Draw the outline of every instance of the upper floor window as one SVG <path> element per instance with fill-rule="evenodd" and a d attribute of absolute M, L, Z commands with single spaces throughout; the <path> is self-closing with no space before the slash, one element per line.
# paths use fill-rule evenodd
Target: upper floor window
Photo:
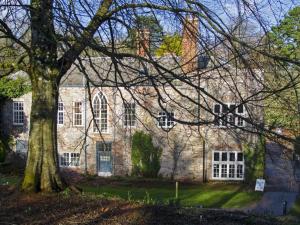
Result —
<path fill-rule="evenodd" d="M 243 180 L 244 178 L 244 157 L 242 152 L 232 151 L 214 151 L 213 153 L 212 174 L 212 179 L 233 180 Z"/>
<path fill-rule="evenodd" d="M 125 103 L 123 104 L 124 108 L 124 126 L 127 127 L 134 127 L 136 124 L 136 107 L 135 103 Z"/>
<path fill-rule="evenodd" d="M 59 102 L 58 105 L 57 120 L 57 124 L 62 125 L 64 124 L 64 107 L 63 102 Z"/>
<path fill-rule="evenodd" d="M 174 127 L 175 123 L 174 118 L 174 112 L 170 112 L 168 113 L 164 111 L 160 112 L 159 111 L 158 120 L 158 126 L 162 128 L 170 128 Z"/>
<path fill-rule="evenodd" d="M 24 123 L 24 103 L 21 101 L 17 101 L 13 102 L 13 124 L 16 125 L 23 125 Z"/>
<path fill-rule="evenodd" d="M 99 132 L 97 131 L 103 132 L 107 132 L 108 130 L 108 111 L 107 100 L 105 96 L 101 93 L 98 93 L 95 97 L 93 101 L 94 122 L 93 129 L 94 132 Z"/>
<path fill-rule="evenodd" d="M 74 102 L 73 117 L 73 122 L 74 126 L 82 126 L 83 124 L 83 112 L 82 108 L 83 108 L 82 102 Z"/>
<path fill-rule="evenodd" d="M 228 104 L 227 103 L 223 104 L 215 104 L 214 107 L 213 111 L 215 115 L 214 116 L 214 124 L 217 126 L 223 127 L 230 126 L 236 126 L 241 127 L 245 126 L 245 122 L 243 118 L 245 117 L 245 110 L 243 105 L 232 104 Z"/>

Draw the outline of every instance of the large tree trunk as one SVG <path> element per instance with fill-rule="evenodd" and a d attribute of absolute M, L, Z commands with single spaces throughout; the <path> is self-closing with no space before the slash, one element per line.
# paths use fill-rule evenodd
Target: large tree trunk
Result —
<path fill-rule="evenodd" d="M 43 79 L 41 76 L 35 76 L 40 78 L 32 79 L 32 103 L 30 121 L 30 126 L 29 149 L 26 168 L 22 185 L 22 189 L 26 191 L 30 191 L 39 192 L 37 191 L 52 192 L 62 190 L 64 185 L 60 177 L 58 164 L 57 143 L 57 128 L 56 124 L 58 95 L 58 85 L 56 81 Z"/>

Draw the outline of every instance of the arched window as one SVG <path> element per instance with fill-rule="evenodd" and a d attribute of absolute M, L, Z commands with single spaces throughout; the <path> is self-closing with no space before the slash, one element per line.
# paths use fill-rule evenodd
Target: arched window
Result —
<path fill-rule="evenodd" d="M 105 96 L 100 92 L 95 97 L 93 101 L 94 120 L 93 129 L 94 132 L 99 132 L 97 131 L 103 132 L 107 132 L 108 130 L 108 121 L 107 100 Z M 98 125 L 98 129 L 97 127 Z"/>

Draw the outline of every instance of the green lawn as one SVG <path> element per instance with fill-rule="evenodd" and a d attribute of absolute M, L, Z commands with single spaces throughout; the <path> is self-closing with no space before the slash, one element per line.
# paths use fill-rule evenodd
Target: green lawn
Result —
<path fill-rule="evenodd" d="M 251 191 L 246 187 L 240 184 L 198 184 L 196 185 L 180 185 L 179 190 L 179 197 L 181 205 L 186 206 L 191 206 L 202 205 L 203 207 L 226 208 L 239 208 L 244 207 L 259 200 L 263 194 L 257 192 Z M 150 202 L 148 201 L 167 203 L 170 199 L 174 199 L 175 195 L 175 184 L 169 184 L 165 184 L 153 186 L 145 185 L 144 187 L 139 184 L 138 186 L 128 185 L 118 185 L 104 184 L 97 186 L 85 185 L 81 185 L 85 193 L 89 193 L 98 194 L 110 197 L 118 197 L 127 200 L 136 200 Z"/>
<path fill-rule="evenodd" d="M 20 181 L 20 177 L 16 176 L 5 176 L 0 174 L 0 185 L 15 185 Z"/>
<path fill-rule="evenodd" d="M 99 183 L 97 178 L 91 182 L 85 182 L 77 184 L 82 188 L 85 194 L 94 194 L 106 197 L 114 197 L 121 198 L 126 200 L 143 201 L 147 203 L 163 203 L 167 204 L 175 198 L 175 182 L 171 182 L 162 180 L 155 180 L 130 178 L 113 178 L 101 179 Z M 209 183 L 207 184 L 179 184 L 179 197 L 181 205 L 186 206 L 197 206 L 202 205 L 203 207 L 222 208 L 239 208 L 244 207 L 261 199 L 262 193 L 258 192 L 255 192 L 247 186 L 240 184 L 229 184 L 219 183 L 213 184 Z M 0 174 L 0 185 L 15 185 L 20 181 L 20 177 L 14 176 L 4 176 Z M 300 199 L 293 209 L 296 214 L 300 212 Z"/>

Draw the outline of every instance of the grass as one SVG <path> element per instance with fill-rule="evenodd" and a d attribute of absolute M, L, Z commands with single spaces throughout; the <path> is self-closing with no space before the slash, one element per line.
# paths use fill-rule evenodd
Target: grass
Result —
<path fill-rule="evenodd" d="M 175 200 L 175 183 L 163 180 L 152 179 L 123 178 L 116 177 L 104 179 L 94 178 L 92 177 L 89 181 L 79 184 L 85 194 L 91 194 L 100 195 L 104 197 L 115 198 L 115 197 L 131 201 L 142 201 L 146 203 L 160 203 L 167 204 Z M 253 191 L 253 190 L 242 184 L 209 183 L 205 184 L 179 184 L 179 198 L 181 206 L 202 206 L 208 208 L 242 208 L 260 200 L 262 193 Z M 15 185 L 19 183 L 21 177 L 15 176 L 6 176 L 0 174 L 0 185 Z M 298 199 L 298 203 L 292 210 L 298 215 L 300 211 L 300 199 Z"/>
<path fill-rule="evenodd" d="M 15 185 L 20 181 L 20 177 L 16 176 L 5 176 L 0 174 L 0 185 Z"/>
<path fill-rule="evenodd" d="M 179 190 L 179 197 L 181 205 L 186 206 L 197 206 L 202 205 L 203 207 L 216 208 L 242 208 L 260 200 L 262 194 L 257 192 L 252 191 L 246 186 L 239 184 L 194 184 L 192 185 L 180 185 Z M 128 185 L 121 185 L 103 184 L 98 186 L 86 185 L 82 185 L 81 187 L 85 193 L 97 194 L 109 197 L 118 197 L 127 200 L 147 201 L 167 203 L 172 199 L 174 200 L 175 194 L 175 184 L 170 184 L 154 185 L 156 186 L 140 185 L 136 186 Z"/>

